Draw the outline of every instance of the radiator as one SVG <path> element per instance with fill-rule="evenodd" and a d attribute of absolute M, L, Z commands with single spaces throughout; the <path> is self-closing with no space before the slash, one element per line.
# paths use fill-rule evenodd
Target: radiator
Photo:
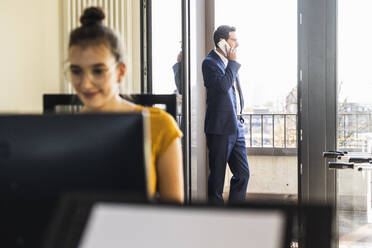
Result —
<path fill-rule="evenodd" d="M 81 25 L 79 20 L 85 8 L 93 6 L 100 6 L 104 11 L 106 17 L 104 21 L 104 24 L 117 32 L 121 37 L 124 42 L 125 61 L 127 65 L 127 73 L 121 88 L 121 91 L 125 91 L 125 93 L 131 93 L 130 85 L 127 83 L 132 81 L 131 69 L 132 59 L 132 28 L 132 14 L 133 10 L 132 5 L 132 0 L 61 0 L 62 16 L 61 34 L 62 40 L 61 58 L 63 58 L 62 67 L 64 69 L 61 74 L 62 86 L 62 93 L 73 93 L 72 87 L 65 76 L 65 71 L 67 63 L 69 33 L 74 29 Z"/>

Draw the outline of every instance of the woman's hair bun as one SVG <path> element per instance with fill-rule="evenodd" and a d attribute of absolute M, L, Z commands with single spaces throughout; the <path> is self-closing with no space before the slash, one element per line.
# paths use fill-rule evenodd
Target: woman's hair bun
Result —
<path fill-rule="evenodd" d="M 87 26 L 92 25 L 102 24 L 102 22 L 105 18 L 105 15 L 102 9 L 97 7 L 92 7 L 85 9 L 83 14 L 80 19 L 80 21 L 83 26 Z"/>

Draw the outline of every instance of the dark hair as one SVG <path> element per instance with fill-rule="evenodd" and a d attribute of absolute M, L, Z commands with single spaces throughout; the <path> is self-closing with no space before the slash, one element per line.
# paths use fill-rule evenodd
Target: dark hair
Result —
<path fill-rule="evenodd" d="M 82 26 L 75 29 L 70 33 L 69 44 L 69 48 L 75 45 L 85 47 L 95 45 L 103 45 L 107 46 L 115 58 L 117 62 L 123 62 L 124 53 L 123 52 L 123 43 L 120 37 L 111 29 L 103 25 L 103 20 L 105 19 L 105 15 L 102 9 L 97 7 L 92 7 L 85 9 L 80 19 Z"/>
<path fill-rule="evenodd" d="M 214 39 L 215 46 L 217 47 L 217 45 L 221 38 L 227 40 L 229 39 L 229 33 L 231 32 L 235 32 L 236 30 L 236 28 L 232 26 L 225 25 L 221 25 L 215 30 L 213 39 Z"/>

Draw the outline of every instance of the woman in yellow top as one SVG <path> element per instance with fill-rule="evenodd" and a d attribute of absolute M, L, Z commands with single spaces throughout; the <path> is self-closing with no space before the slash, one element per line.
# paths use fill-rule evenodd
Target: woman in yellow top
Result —
<path fill-rule="evenodd" d="M 71 32 L 69 42 L 68 61 L 69 59 L 69 73 L 72 84 L 77 94 L 82 101 L 84 105 L 81 112 L 132 112 L 141 111 L 144 107 L 132 103 L 119 97 L 119 85 L 126 73 L 126 65 L 123 59 L 123 44 L 118 35 L 109 28 L 101 24 L 105 17 L 104 13 L 100 8 L 92 7 L 85 10 L 80 19 L 82 26 L 77 28 Z M 162 110 L 154 108 L 148 108 L 150 115 L 150 119 L 152 151 L 152 164 L 156 183 L 151 186 L 152 190 L 151 195 L 155 193 L 157 187 L 161 200 L 170 201 L 183 202 L 184 198 L 183 182 L 182 156 L 180 139 L 182 134 L 172 116 Z"/>

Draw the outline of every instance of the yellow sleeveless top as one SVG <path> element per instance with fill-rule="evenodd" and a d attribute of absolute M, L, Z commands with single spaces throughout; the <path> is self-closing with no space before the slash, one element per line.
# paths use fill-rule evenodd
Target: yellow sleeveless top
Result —
<path fill-rule="evenodd" d="M 168 113 L 158 108 L 138 106 L 137 108 L 139 112 L 144 109 L 144 108 L 149 111 L 150 121 L 151 143 L 151 164 L 150 173 L 151 177 L 149 188 L 149 196 L 152 197 L 154 196 L 156 191 L 157 179 L 156 166 L 158 158 L 166 151 L 169 146 L 175 139 L 183 136 L 183 135 L 176 122 L 174 118 Z"/>

